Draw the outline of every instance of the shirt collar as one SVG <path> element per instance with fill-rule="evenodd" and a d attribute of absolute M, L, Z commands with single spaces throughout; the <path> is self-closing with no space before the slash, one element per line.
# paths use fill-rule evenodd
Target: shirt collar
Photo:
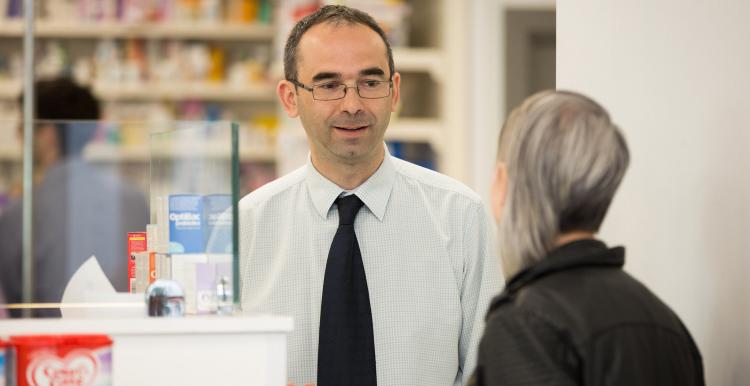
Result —
<path fill-rule="evenodd" d="M 351 192 L 357 195 L 374 215 L 382 222 L 395 179 L 395 169 L 391 156 L 386 147 L 383 161 L 374 174 L 358 187 Z M 329 211 L 335 200 L 345 190 L 340 187 L 319 173 L 312 164 L 311 157 L 308 156 L 306 168 L 306 182 L 313 203 L 321 218 L 326 219 Z"/>

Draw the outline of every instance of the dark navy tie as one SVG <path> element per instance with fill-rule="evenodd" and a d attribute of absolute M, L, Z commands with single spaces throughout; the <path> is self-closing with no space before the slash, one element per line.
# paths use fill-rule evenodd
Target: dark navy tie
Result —
<path fill-rule="evenodd" d="M 376 365 L 371 311 L 366 276 L 358 243 L 354 230 L 354 220 L 363 203 L 355 194 L 336 199 L 339 215 L 339 225 L 331 246 L 326 267 L 321 306 L 319 337 L 318 366 L 318 386 L 376 386 Z"/>

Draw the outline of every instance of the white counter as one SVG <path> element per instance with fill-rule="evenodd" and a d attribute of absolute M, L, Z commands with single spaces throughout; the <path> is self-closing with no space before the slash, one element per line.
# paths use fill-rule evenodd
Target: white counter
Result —
<path fill-rule="evenodd" d="M 0 321 L 0 336 L 44 334 L 107 334 L 113 339 L 113 386 L 148 385 L 202 385 L 285 386 L 287 381 L 286 368 L 286 334 L 293 329 L 292 318 L 263 315 L 255 316 L 227 317 L 144 318 L 118 319 L 21 319 Z"/>

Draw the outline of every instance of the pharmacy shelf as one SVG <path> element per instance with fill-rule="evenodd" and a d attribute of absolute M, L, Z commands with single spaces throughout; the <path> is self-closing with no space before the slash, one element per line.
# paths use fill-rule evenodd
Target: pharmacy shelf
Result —
<path fill-rule="evenodd" d="M 88 161 L 99 163 L 147 163 L 151 158 L 148 147 L 144 145 L 137 147 L 118 146 L 103 144 L 94 144 L 88 146 L 84 151 L 83 158 Z M 194 149 L 180 150 L 180 153 L 174 152 L 161 152 L 154 155 L 154 157 L 170 157 L 179 158 L 187 155 L 209 159 L 214 158 L 228 157 L 226 147 L 208 146 Z M 240 148 L 240 161 L 270 162 L 269 163 L 275 162 L 276 157 L 272 148 L 267 149 L 259 148 Z M 21 150 L 18 148 L 13 148 L 4 146 L 0 148 L 0 162 L 21 162 Z"/>
<path fill-rule="evenodd" d="M 22 86 L 20 81 L 14 80 L 10 80 L 6 78 L 0 79 L 0 99 L 11 99 L 15 100 L 20 94 Z"/>
<path fill-rule="evenodd" d="M 464 79 L 466 74 L 462 52 L 465 48 L 466 10 L 462 2 L 446 0 L 410 0 L 414 12 L 429 12 L 430 17 L 413 17 L 415 36 L 424 36 L 422 40 L 414 39 L 416 43 L 426 45 L 418 47 L 393 47 L 396 69 L 407 77 L 417 75 L 420 82 L 429 75 L 428 92 L 435 97 L 425 101 L 427 114 L 432 115 L 432 111 L 440 111 L 437 118 L 412 118 L 394 117 L 386 133 L 386 140 L 414 143 L 429 143 L 437 153 L 436 162 L 442 172 L 462 180 L 467 181 L 465 160 L 470 158 L 465 153 L 467 137 L 465 133 L 466 110 L 461 102 L 466 96 Z M 285 36 L 277 36 L 274 25 L 213 25 L 205 23 L 176 24 L 172 23 L 131 25 L 112 23 L 65 23 L 39 20 L 36 30 L 37 36 L 56 39 L 147 38 L 226 41 L 230 43 L 248 41 L 269 45 Z M 265 85 L 233 87 L 222 84 L 170 84 L 157 85 L 93 85 L 94 92 L 103 100 L 164 101 L 191 99 L 225 102 L 261 101 L 279 106 L 273 84 Z M 125 150 L 120 151 L 93 153 L 92 157 L 103 162 L 148 162 L 147 150 Z M 274 145 L 260 151 L 241 148 L 241 159 L 255 159 L 283 164 L 283 154 L 274 154 Z M 0 36 L 20 37 L 24 28 L 19 21 L 0 20 Z M 8 83 L 0 81 L 0 99 L 15 99 L 21 90 L 20 82 L 9 88 Z M 274 61 L 269 72 L 272 77 L 281 78 L 283 73 L 280 63 Z M 299 132 L 304 141 L 304 132 L 294 125 L 294 133 Z M 454 106 L 450 109 L 442 109 L 438 106 Z M 421 101 L 404 101 L 404 103 L 413 103 Z"/>
<path fill-rule="evenodd" d="M 94 84 L 93 91 L 101 98 L 107 100 L 133 99 L 140 100 L 171 100 L 196 99 L 218 101 L 262 101 L 271 102 L 275 101 L 275 87 L 269 84 L 265 85 L 232 86 L 222 83 L 211 83 L 205 82 L 183 83 L 174 83 L 136 84 L 106 84 L 100 83 Z"/>
<path fill-rule="evenodd" d="M 556 8 L 556 0 L 503 0 L 503 7 L 507 9 L 520 10 L 550 10 L 554 11 Z"/>
<path fill-rule="evenodd" d="M 243 40 L 269 41 L 273 39 L 275 31 L 273 25 L 256 23 L 252 24 L 206 22 L 127 23 L 105 22 L 43 21 L 38 21 L 35 26 L 35 33 L 36 37 L 77 39 L 86 38 L 96 39 L 105 38 L 142 38 L 157 39 L 162 38 L 185 39 L 218 40 Z M 18 37 L 22 36 L 24 28 L 21 20 L 0 20 L 0 37 Z"/>
<path fill-rule="evenodd" d="M 149 101 L 197 99 L 215 101 L 249 101 L 274 102 L 276 97 L 274 85 L 268 84 L 249 85 L 240 87 L 228 85 L 223 83 L 195 82 L 176 82 L 172 83 L 118 84 L 97 83 L 93 84 L 93 91 L 100 99 L 108 101 L 117 100 L 145 100 Z M 14 99 L 19 96 L 22 88 L 20 81 L 12 80 L 2 80 L 0 84 L 0 99 Z"/>
<path fill-rule="evenodd" d="M 2 144 L 4 145 L 0 145 L 0 161 L 20 161 L 22 152 L 20 147 L 13 147 L 6 144 Z"/>
<path fill-rule="evenodd" d="M 441 50 L 432 48 L 408 48 L 398 47 L 393 49 L 393 54 L 397 72 L 428 72 L 434 81 L 441 82 L 445 76 L 445 61 Z"/>
<path fill-rule="evenodd" d="M 193 157 L 209 159 L 214 158 L 225 158 L 229 159 L 229 154 L 226 146 L 216 146 L 211 144 L 205 145 L 197 145 L 193 148 L 167 149 L 163 149 L 151 155 L 148 146 L 144 145 L 140 146 L 120 146 L 104 144 L 91 144 L 85 149 L 83 155 L 84 159 L 94 162 L 111 163 L 134 163 L 147 162 L 152 158 L 171 158 L 178 159 L 186 157 Z M 273 149 L 269 147 L 268 149 L 260 148 L 239 148 L 241 162 L 242 161 L 275 162 L 275 154 Z"/>
<path fill-rule="evenodd" d="M 437 119 L 399 118 L 393 120 L 386 131 L 385 139 L 389 141 L 414 142 L 421 143 L 429 143 L 433 148 L 439 152 L 442 150 L 443 146 L 444 129 L 441 121 Z"/>

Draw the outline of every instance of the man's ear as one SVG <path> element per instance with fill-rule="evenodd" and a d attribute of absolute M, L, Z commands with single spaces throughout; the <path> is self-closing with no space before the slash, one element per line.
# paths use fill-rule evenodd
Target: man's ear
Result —
<path fill-rule="evenodd" d="M 400 98 L 400 74 L 397 72 L 393 74 L 392 81 L 393 81 L 392 90 L 392 102 L 391 111 L 394 112 L 396 111 Z"/>
<path fill-rule="evenodd" d="M 298 93 L 297 94 L 295 85 L 290 82 L 286 80 L 280 80 L 277 86 L 277 94 L 287 114 L 291 118 L 296 118 L 299 114 L 297 102 Z"/>
<path fill-rule="evenodd" d="M 499 223 L 502 216 L 502 211 L 506 199 L 508 184 L 508 173 L 506 164 L 502 162 L 498 162 L 496 168 L 495 174 L 491 189 L 491 205 L 496 222 Z"/>

